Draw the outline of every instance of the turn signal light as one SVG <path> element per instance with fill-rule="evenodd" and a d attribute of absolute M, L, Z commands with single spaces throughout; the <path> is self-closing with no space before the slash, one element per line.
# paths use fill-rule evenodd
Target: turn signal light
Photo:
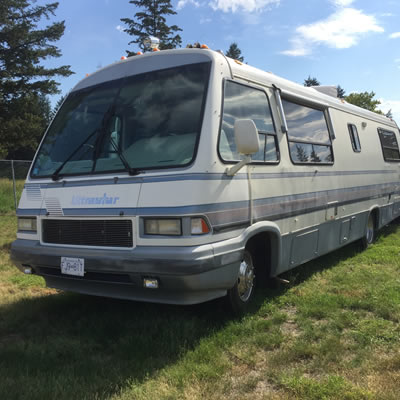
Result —
<path fill-rule="evenodd" d="M 192 218 L 191 221 L 191 234 L 194 235 L 199 235 L 206 234 L 210 232 L 210 229 L 206 221 L 202 218 L 196 217 L 198 218 Z"/>

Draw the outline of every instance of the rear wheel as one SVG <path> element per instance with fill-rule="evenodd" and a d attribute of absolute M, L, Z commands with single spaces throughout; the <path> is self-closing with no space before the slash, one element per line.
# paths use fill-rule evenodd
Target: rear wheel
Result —
<path fill-rule="evenodd" d="M 366 228 L 364 236 L 362 239 L 362 244 L 363 250 L 367 248 L 375 241 L 376 235 L 375 217 L 374 213 L 370 213 L 368 219 Z"/>
<path fill-rule="evenodd" d="M 256 278 L 255 269 L 251 253 L 247 250 L 245 250 L 239 268 L 237 280 L 234 286 L 229 290 L 227 295 L 230 307 L 237 314 L 241 314 L 247 310 L 249 304 L 254 296 L 256 282 Z"/>

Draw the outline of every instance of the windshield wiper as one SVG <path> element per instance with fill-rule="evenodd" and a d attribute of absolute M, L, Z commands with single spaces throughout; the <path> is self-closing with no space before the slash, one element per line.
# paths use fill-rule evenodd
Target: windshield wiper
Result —
<path fill-rule="evenodd" d="M 107 126 L 115 111 L 115 103 L 113 103 L 106 112 L 102 121 L 102 125 L 100 131 L 100 133 L 96 141 L 93 156 L 93 160 L 94 162 L 92 168 L 92 173 L 95 171 L 96 165 L 101 153 L 101 151 L 104 145 L 106 134 L 107 136 Z M 109 139 L 112 146 L 122 162 L 126 170 L 131 176 L 138 175 L 141 171 L 135 168 L 132 168 L 127 161 L 118 145 L 114 141 L 110 135 Z"/>
<path fill-rule="evenodd" d="M 99 142 L 102 142 L 106 131 L 106 127 L 115 110 L 115 104 L 111 104 L 105 113 L 101 123 L 101 128 L 96 128 L 80 145 L 76 147 L 73 151 L 68 157 L 56 170 L 51 176 L 53 181 L 59 181 L 60 177 L 59 173 L 64 167 L 81 148 L 83 146 L 97 133 L 99 132 L 99 136 L 96 141 L 95 146 L 88 146 L 94 149 L 94 164 L 92 168 L 93 173 L 99 153 Z M 87 149 L 83 155 L 88 151 Z"/>
<path fill-rule="evenodd" d="M 116 152 L 123 164 L 126 170 L 130 176 L 132 176 L 140 174 L 142 171 L 137 168 L 132 168 L 124 156 L 120 148 L 114 141 L 112 137 L 110 135 L 110 142 Z"/>
<path fill-rule="evenodd" d="M 72 158 L 81 148 L 83 146 L 99 131 L 99 129 L 95 129 L 81 144 L 79 144 L 67 158 L 54 172 L 51 176 L 51 177 L 53 181 L 57 181 L 61 178 L 59 174 L 60 172 L 64 167 Z M 86 154 L 87 150 L 86 151 L 84 154 Z M 89 146 L 89 148 L 91 147 L 93 146 Z"/>

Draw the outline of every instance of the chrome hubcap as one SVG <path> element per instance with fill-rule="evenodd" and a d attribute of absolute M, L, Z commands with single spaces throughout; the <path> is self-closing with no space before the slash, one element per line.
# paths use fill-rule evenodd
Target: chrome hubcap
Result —
<path fill-rule="evenodd" d="M 240 299 L 245 303 L 250 297 L 254 288 L 254 284 L 255 274 L 254 267 L 250 255 L 245 254 L 244 258 L 240 265 L 238 279 L 238 292 Z"/>

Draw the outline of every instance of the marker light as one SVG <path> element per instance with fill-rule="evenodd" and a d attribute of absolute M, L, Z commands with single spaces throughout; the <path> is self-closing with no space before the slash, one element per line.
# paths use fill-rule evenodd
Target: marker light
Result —
<path fill-rule="evenodd" d="M 192 218 L 191 221 L 191 234 L 194 235 L 199 235 L 206 234 L 210 232 L 210 229 L 208 225 L 204 219 L 199 217 L 197 218 Z"/>
<path fill-rule="evenodd" d="M 209 49 L 209 48 L 206 44 L 202 44 L 201 47 L 203 49 Z"/>
<path fill-rule="evenodd" d="M 139 51 L 135 54 L 137 55 L 141 55 L 144 54 L 140 51 Z"/>
<path fill-rule="evenodd" d="M 147 235 L 167 235 L 178 236 L 182 235 L 181 219 L 175 218 L 162 218 L 158 219 L 152 218 L 144 218 L 144 233 Z"/>
<path fill-rule="evenodd" d="M 119 59 L 124 60 L 128 57 L 124 56 L 120 56 L 122 57 Z"/>

